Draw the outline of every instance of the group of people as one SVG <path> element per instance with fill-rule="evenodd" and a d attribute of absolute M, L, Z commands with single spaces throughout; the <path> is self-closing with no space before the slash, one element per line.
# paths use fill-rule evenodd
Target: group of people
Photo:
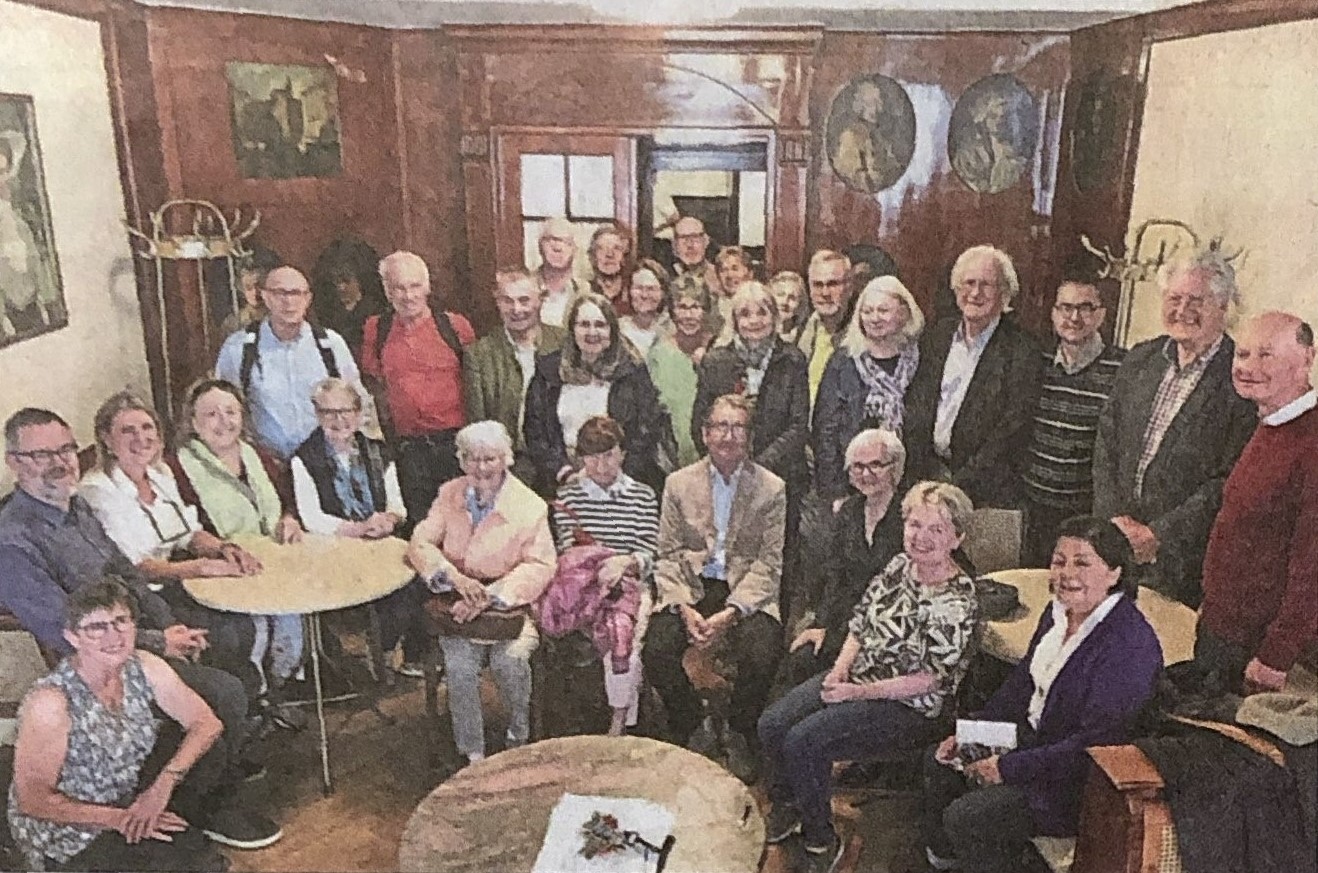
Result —
<path fill-rule="evenodd" d="M 425 261 L 404 251 L 377 262 L 384 305 L 376 305 L 360 272 L 324 270 L 333 301 L 312 320 L 313 287 L 297 268 L 267 261 L 254 277 L 259 299 L 221 347 L 213 376 L 191 387 L 168 448 L 159 415 L 128 391 L 107 399 L 94 419 L 98 464 L 78 482 L 78 444 L 57 413 L 24 408 L 6 422 L 6 461 L 18 485 L 0 509 L 0 600 L 60 664 L 24 702 L 9 806 L 11 827 L 33 864 L 62 869 L 213 869 L 221 862 L 197 830 L 230 847 L 266 846 L 281 835 L 275 823 L 232 802 L 234 785 L 261 770 L 248 756 L 249 710 L 292 721 L 281 692 L 299 673 L 304 645 L 299 617 L 220 614 L 192 600 L 180 579 L 259 574 L 260 564 L 234 537 L 406 537 L 414 580 L 378 604 L 384 650 L 401 645 L 400 672 L 413 674 L 432 635 L 443 653 L 455 746 L 468 762 L 486 755 L 479 677 L 488 663 L 508 711 L 506 746 L 530 739 L 531 656 L 542 633 L 584 632 L 599 655 L 614 734 L 634 726 L 647 682 L 662 699 L 667 740 L 690 744 L 706 711 L 683 662 L 693 646 L 733 669 L 725 753 L 735 774 L 768 778 L 770 843 L 800 836 L 810 870 L 834 870 L 842 851 L 828 805 L 833 763 L 930 749 L 925 775 L 927 860 L 934 869 L 1017 870 L 1031 836 L 1075 833 L 1086 745 L 1123 741 L 1163 667 L 1157 638 L 1133 602 L 1139 583 L 1202 607 L 1195 658 L 1249 689 L 1275 689 L 1314 638 L 1318 439 L 1311 327 L 1288 313 L 1263 313 L 1226 336 L 1227 311 L 1237 298 L 1233 267 L 1216 249 L 1178 258 L 1159 274 L 1165 335 L 1124 352 L 1104 343 L 1102 281 L 1083 264 L 1067 271 L 1051 311 L 1057 344 L 1044 353 L 1007 311 L 1020 286 L 1011 258 L 991 245 L 967 249 L 950 269 L 958 314 L 930 324 L 891 267 L 828 250 L 762 285 L 746 252 L 726 247 L 710 262 L 704 226 L 690 216 L 675 221 L 673 269 L 635 254 L 627 228 L 605 224 L 590 241 L 591 282 L 574 278 L 575 235 L 563 218 L 543 224 L 538 271 L 500 271 L 492 290 L 501 325 L 479 339 L 465 317 L 438 306 Z M 974 507 L 1024 509 L 1027 561 L 1049 567 L 1053 595 L 1023 659 L 980 716 L 1019 724 L 1018 749 L 979 761 L 964 759 L 948 735 L 978 616 L 973 571 L 960 547 Z M 180 726 L 168 743 L 156 737 L 156 709 Z M 770 704 L 776 676 L 789 690 Z M 361 323 L 343 335 L 325 323 Z"/>

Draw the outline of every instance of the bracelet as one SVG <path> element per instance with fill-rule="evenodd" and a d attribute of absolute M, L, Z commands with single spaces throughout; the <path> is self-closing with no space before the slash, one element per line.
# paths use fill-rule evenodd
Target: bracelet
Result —
<path fill-rule="evenodd" d="M 175 777 L 176 782 L 181 780 L 187 776 L 187 770 L 182 768 L 171 768 L 167 767 L 162 770 L 162 774 L 167 774 Z"/>

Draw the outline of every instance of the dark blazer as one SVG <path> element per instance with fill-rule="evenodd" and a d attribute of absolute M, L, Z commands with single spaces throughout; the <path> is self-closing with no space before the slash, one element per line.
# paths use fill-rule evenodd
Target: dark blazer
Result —
<path fill-rule="evenodd" d="M 811 424 L 815 469 L 814 483 L 822 498 L 831 500 L 851 493 L 844 462 L 847 445 L 866 426 L 865 405 L 870 390 L 858 372 L 855 360 L 847 351 L 839 349 L 832 354 L 825 368 L 816 397 Z"/>
<path fill-rule="evenodd" d="M 1070 657 L 1052 685 L 1036 731 L 1029 726 L 1026 714 L 1035 687 L 1029 669 L 1040 640 L 1053 625 L 1051 602 L 1046 606 L 1026 654 L 976 718 L 1015 722 L 1018 726 L 1018 749 L 1001 756 L 998 767 L 1004 782 L 1024 792 L 1039 834 L 1054 836 L 1074 836 L 1077 829 L 1082 790 L 1089 768 L 1086 747 L 1119 744 L 1129 741 L 1132 724 L 1154 693 L 1164 660 L 1157 636 L 1130 596 L 1123 597 Z"/>
<path fill-rule="evenodd" d="M 627 361 L 621 365 L 618 374 L 610 385 L 607 404 L 608 415 L 620 424 L 624 432 L 624 471 L 635 479 L 648 485 L 658 493 L 663 490 L 664 476 L 658 461 L 658 446 L 673 443 L 668 417 L 644 364 Z M 526 449 L 536 469 L 536 490 L 551 501 L 557 490 L 556 473 L 569 463 L 564 436 L 558 415 L 558 405 L 563 386 L 559 368 L 562 354 L 561 350 L 537 356 L 535 373 L 527 390 L 523 427 Z"/>
<path fill-rule="evenodd" d="M 1004 314 L 983 352 L 952 430 L 949 462 L 945 462 L 934 454 L 933 437 L 943 371 L 960 318 L 940 320 L 921 337 L 921 360 L 907 393 L 904 439 L 908 454 L 907 471 L 913 479 L 947 479 L 965 491 L 977 508 L 995 507 L 1015 508 L 1018 502 L 1019 465 L 1024 459 L 1032 425 L 1032 414 L 1042 382 L 1042 356 L 1034 340 L 1016 325 L 1010 314 Z"/>
<path fill-rule="evenodd" d="M 1238 396 L 1230 380 L 1235 343 L 1227 336 L 1169 428 L 1146 471 L 1140 497 L 1135 498 L 1135 477 L 1144 437 L 1160 382 L 1170 362 L 1163 352 L 1170 339 L 1164 336 L 1141 343 L 1130 350 L 1115 378 L 1111 393 L 1099 419 L 1093 460 L 1094 514 L 1105 519 L 1127 514 L 1150 527 L 1159 538 L 1159 552 L 1148 582 L 1168 595 L 1196 607 L 1201 597 L 1202 563 L 1211 526 L 1220 507 L 1223 484 L 1259 421 L 1254 405 Z"/>
<path fill-rule="evenodd" d="M 752 425 L 751 453 L 754 460 L 783 479 L 793 490 L 805 484 L 809 476 L 805 450 L 809 434 L 809 392 L 806 359 L 799 349 L 776 339 L 755 404 Z M 702 426 L 708 411 L 719 396 L 736 393 L 745 376 L 745 367 L 734 348 L 727 345 L 712 348 L 705 354 L 698 368 L 697 390 L 692 413 L 692 437 L 699 452 L 705 453 Z"/>
<path fill-rule="evenodd" d="M 826 629 L 826 640 L 820 651 L 839 651 L 846 637 L 849 622 L 868 585 L 903 548 L 903 524 L 899 495 L 894 496 L 884 516 L 876 525 L 872 541 L 867 541 L 865 534 L 865 496 L 853 493 L 832 518 L 823 592 L 816 610 L 814 627 Z"/>

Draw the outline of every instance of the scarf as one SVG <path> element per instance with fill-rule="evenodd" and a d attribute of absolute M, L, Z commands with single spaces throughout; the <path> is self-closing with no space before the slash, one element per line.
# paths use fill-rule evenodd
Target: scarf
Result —
<path fill-rule="evenodd" d="M 732 347 L 745 368 L 745 395 L 752 398 L 757 397 L 770 359 L 775 347 L 775 338 L 771 336 L 755 346 L 748 345 L 740 335 L 733 334 Z"/>
<path fill-rule="evenodd" d="M 245 442 L 240 443 L 241 459 L 247 482 L 235 477 L 200 439 L 193 438 L 179 450 L 179 460 L 191 483 L 218 536 L 225 539 L 241 534 L 258 532 L 269 536 L 274 530 L 282 513 L 280 499 L 255 449 Z"/>
<path fill-rule="evenodd" d="M 334 489 L 347 518 L 354 521 L 360 521 L 368 518 L 374 513 L 374 504 L 371 498 L 370 484 L 364 459 L 354 445 L 345 459 L 332 453 L 335 467 Z"/>
<path fill-rule="evenodd" d="M 588 363 L 583 360 L 573 340 L 570 337 L 561 354 L 559 370 L 560 378 L 564 384 L 586 385 L 596 381 L 611 383 L 629 371 L 630 367 L 638 362 L 632 344 L 619 334 L 610 346 L 592 363 Z"/>
<path fill-rule="evenodd" d="M 878 426 L 890 429 L 900 436 L 903 428 L 904 412 L 904 397 L 919 362 L 918 346 L 914 343 L 908 343 L 899 354 L 894 371 L 890 375 L 884 368 L 880 361 L 866 350 L 853 358 L 860 377 L 868 389 L 864 407 L 866 420 Z"/>

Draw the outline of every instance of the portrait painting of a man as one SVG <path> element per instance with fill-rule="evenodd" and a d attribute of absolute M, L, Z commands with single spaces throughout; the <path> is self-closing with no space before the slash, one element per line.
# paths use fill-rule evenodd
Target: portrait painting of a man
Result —
<path fill-rule="evenodd" d="M 948 146 L 952 167 L 965 184 L 978 193 L 990 194 L 1001 192 L 1015 185 L 1032 162 L 1038 144 L 1039 122 L 1035 100 L 1022 83 L 1012 75 L 996 74 L 981 79 L 965 91 L 953 111 L 950 122 Z"/>
<path fill-rule="evenodd" d="M 229 84 L 234 150 L 242 178 L 281 178 L 336 176 L 342 171 L 336 75 L 332 68 L 234 62 L 225 66 Z"/>
<path fill-rule="evenodd" d="M 881 74 L 854 79 L 834 98 L 827 121 L 827 152 L 834 171 L 853 189 L 873 193 L 891 186 L 904 174 L 914 152 L 915 136 L 915 114 L 909 97 L 898 82 Z"/>

